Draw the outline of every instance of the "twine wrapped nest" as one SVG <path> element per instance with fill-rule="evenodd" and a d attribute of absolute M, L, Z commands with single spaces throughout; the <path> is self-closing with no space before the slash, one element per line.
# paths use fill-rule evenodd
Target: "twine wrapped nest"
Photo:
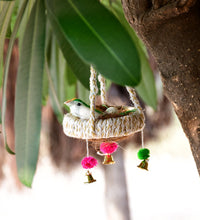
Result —
<path fill-rule="evenodd" d="M 63 130 L 66 135 L 72 137 L 82 139 L 87 139 L 91 141 L 115 141 L 120 140 L 134 133 L 142 130 L 145 124 L 144 123 L 145 120 L 144 115 L 136 96 L 134 89 L 129 87 L 126 87 L 129 93 L 131 101 L 134 103 L 134 107 L 128 107 L 124 107 L 125 111 L 127 109 L 128 113 L 124 115 L 109 115 L 106 117 L 99 118 L 95 118 L 95 98 L 98 92 L 98 88 L 96 82 L 96 77 L 97 73 L 91 66 L 90 87 L 90 119 L 82 119 L 75 116 L 68 112 L 64 117 L 63 122 Z M 105 80 L 100 74 L 98 78 L 100 82 L 101 96 L 102 105 L 106 105 L 105 88 Z"/>

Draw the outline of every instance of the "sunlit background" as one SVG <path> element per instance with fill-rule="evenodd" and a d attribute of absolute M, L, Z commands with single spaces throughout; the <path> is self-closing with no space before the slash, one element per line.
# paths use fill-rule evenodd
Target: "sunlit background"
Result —
<path fill-rule="evenodd" d="M 128 195 L 131 217 L 131 219 L 138 220 L 198 220 L 200 219 L 199 206 L 200 189 L 198 173 L 186 138 L 175 115 L 174 114 L 172 122 L 169 126 L 160 130 L 156 140 L 149 141 L 146 145 L 151 151 L 151 155 L 149 163 L 149 171 L 142 170 L 138 168 L 137 149 L 131 144 L 124 150 L 125 160 L 126 177 L 128 189 Z M 32 189 L 23 187 L 19 189 L 16 185 L 8 165 L 10 160 L 12 160 L 12 156 L 7 155 L 7 162 L 3 167 L 3 171 L 5 175 L 4 179 L 0 186 L 0 219 L 4 220 L 19 219 L 23 220 L 28 219 L 58 219 L 62 220 L 67 219 L 77 219 L 87 220 L 91 219 L 100 220 L 107 219 L 106 208 L 109 205 L 112 210 L 112 217 L 108 219 L 117 219 L 118 211 L 113 204 L 105 204 L 105 182 L 103 169 L 100 167 L 93 169 L 92 173 L 97 182 L 90 184 L 84 184 L 85 178 L 85 172 L 80 165 L 74 167 L 73 171 L 68 173 L 61 171 L 53 166 L 47 149 L 44 147 L 41 149 L 39 162 Z M 120 167 L 120 163 L 117 160 L 115 165 L 111 165 L 108 169 L 112 169 L 113 166 Z"/>

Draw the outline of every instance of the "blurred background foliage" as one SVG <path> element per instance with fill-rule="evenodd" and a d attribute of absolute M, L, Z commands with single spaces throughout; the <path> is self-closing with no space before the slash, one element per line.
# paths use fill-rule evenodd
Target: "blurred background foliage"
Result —
<path fill-rule="evenodd" d="M 51 156 L 57 166 L 66 167 L 66 163 L 79 160 L 84 154 L 84 148 L 80 148 L 82 142 L 64 136 L 61 125 L 64 112 L 63 102 L 74 97 L 79 97 L 88 103 L 89 89 L 89 69 L 91 64 L 107 79 L 108 99 L 112 104 L 123 105 L 121 104 L 131 105 L 129 98 L 124 86 L 128 85 L 135 88 L 146 114 L 146 138 L 155 136 L 158 128 L 170 120 L 170 107 L 168 101 L 163 97 L 161 84 L 156 66 L 152 58 L 125 19 L 120 0 L 103 0 L 99 1 L 81 0 L 17 0 L 13 1 L 0 1 L 0 84 L 2 88 L 2 105 L 1 109 L 3 143 L 9 153 L 15 154 L 17 165 L 17 171 L 20 181 L 27 186 L 31 187 L 38 159 L 41 126 L 48 133 Z M 126 141 L 138 141 L 138 134 Z M 71 148 L 72 145 L 79 146 Z"/>

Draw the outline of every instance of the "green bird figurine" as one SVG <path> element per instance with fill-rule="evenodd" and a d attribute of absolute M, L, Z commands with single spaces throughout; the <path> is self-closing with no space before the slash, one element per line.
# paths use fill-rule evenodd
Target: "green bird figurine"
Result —
<path fill-rule="evenodd" d="M 74 99 L 69 100 L 63 103 L 66 105 L 70 108 L 70 113 L 73 115 L 82 119 L 89 119 L 90 115 L 90 106 L 86 104 L 86 103 L 81 100 L 77 98 L 72 98 Z M 103 112 L 97 109 L 95 109 L 95 118 L 98 118 L 103 115 Z"/>

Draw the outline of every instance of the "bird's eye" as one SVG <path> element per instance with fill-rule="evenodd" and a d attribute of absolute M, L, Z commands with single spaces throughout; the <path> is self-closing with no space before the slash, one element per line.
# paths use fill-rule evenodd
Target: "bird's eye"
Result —
<path fill-rule="evenodd" d="M 78 101 L 77 106 L 81 106 L 81 103 L 79 102 Z"/>

